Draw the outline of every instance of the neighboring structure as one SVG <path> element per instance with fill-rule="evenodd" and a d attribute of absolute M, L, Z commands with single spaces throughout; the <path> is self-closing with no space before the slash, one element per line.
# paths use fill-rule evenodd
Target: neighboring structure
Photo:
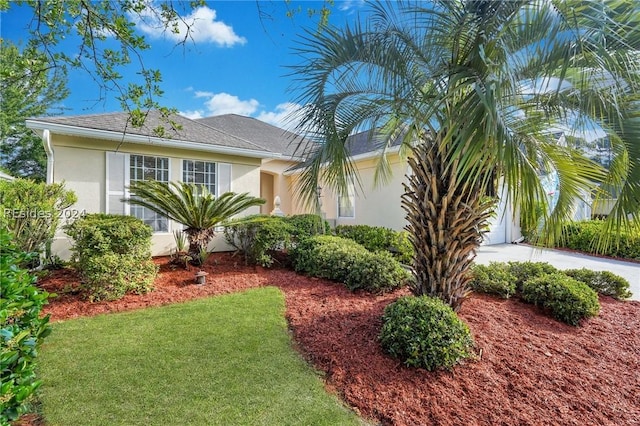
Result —
<path fill-rule="evenodd" d="M 131 181 L 151 179 L 165 181 L 178 180 L 206 185 L 211 192 L 218 195 L 226 191 L 243 192 L 264 198 L 267 202 L 260 208 L 249 209 L 246 213 L 287 214 L 308 213 L 308 209 L 301 205 L 295 192 L 295 182 L 303 166 L 306 150 L 313 145 L 301 137 L 253 118 L 231 114 L 193 120 L 175 115 L 169 117 L 170 121 L 156 112 L 150 112 L 142 129 L 130 126 L 128 112 L 79 116 L 34 118 L 26 121 L 27 127 L 41 135 L 47 156 L 47 183 L 62 182 L 78 195 L 78 202 L 71 209 L 69 215 L 98 212 L 135 215 L 154 228 L 153 255 L 169 254 L 175 246 L 172 231 L 181 226 L 138 206 L 132 206 L 119 200 L 128 196 L 127 187 Z M 349 136 L 347 147 L 358 170 L 362 188 L 359 192 L 353 183 L 346 194 L 338 195 L 327 189 L 319 188 L 322 215 L 333 224 L 367 224 L 401 230 L 405 224 L 405 214 L 400 202 L 406 175 L 409 171 L 407 164 L 400 156 L 397 144 L 388 147 L 386 153 L 392 172 L 390 181 L 376 187 L 374 181 L 377 160 L 381 152 L 371 140 L 369 131 Z M 485 239 L 485 244 L 496 244 L 514 241 L 521 236 L 512 208 L 502 198 Z M 70 240 L 59 230 L 53 245 L 54 252 L 63 257 L 69 257 Z M 209 249 L 224 250 L 229 248 L 219 234 Z"/>

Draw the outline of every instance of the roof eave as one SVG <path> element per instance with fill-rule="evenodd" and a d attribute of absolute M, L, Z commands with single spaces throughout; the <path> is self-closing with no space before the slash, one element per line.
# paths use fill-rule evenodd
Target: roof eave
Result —
<path fill-rule="evenodd" d="M 123 133 L 119 132 L 81 127 L 28 119 L 25 121 L 26 127 L 38 132 L 40 135 L 43 130 L 48 130 L 52 133 L 96 139 L 138 144 L 155 145 L 171 148 L 176 148 L 222 154 L 242 156 L 252 158 L 281 158 L 282 154 L 266 151 L 253 150 L 244 148 L 230 147 L 215 145 L 149 136 Z"/>
<path fill-rule="evenodd" d="M 385 150 L 380 149 L 378 150 L 367 152 L 350 157 L 350 161 L 354 162 L 376 158 L 380 156 L 384 153 L 389 154 L 399 153 L 400 148 L 399 146 L 395 146 L 389 148 Z M 301 173 L 307 168 L 305 167 L 293 170 L 287 170 L 283 172 L 283 175 L 288 176 L 296 175 Z M 329 163 L 323 163 L 322 167 L 324 167 Z"/>

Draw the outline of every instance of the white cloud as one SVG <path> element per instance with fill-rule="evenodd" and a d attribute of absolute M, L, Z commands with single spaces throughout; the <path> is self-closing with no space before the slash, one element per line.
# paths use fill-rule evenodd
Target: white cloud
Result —
<path fill-rule="evenodd" d="M 149 8 L 139 16 L 134 14 L 130 17 L 138 29 L 152 37 L 158 38 L 165 36 L 174 41 L 178 42 L 183 41 L 189 31 L 189 36 L 193 41 L 198 42 L 214 43 L 222 47 L 229 47 L 239 44 L 245 44 L 247 39 L 236 34 L 231 26 L 217 19 L 217 15 L 216 11 L 205 6 L 194 9 L 189 15 L 180 17 L 169 23 L 167 29 L 165 29 L 158 15 Z M 151 5 L 155 8 L 155 3 Z"/>
<path fill-rule="evenodd" d="M 357 9 L 362 7 L 365 3 L 365 0 L 346 0 L 339 5 L 339 9 L 342 11 L 349 11 L 353 9 Z"/>
<path fill-rule="evenodd" d="M 195 98 L 206 98 L 204 105 L 206 110 L 205 112 L 199 109 L 195 111 L 205 114 L 202 116 L 209 116 L 227 114 L 231 113 L 241 115 L 250 116 L 258 110 L 259 103 L 256 99 L 242 100 L 234 95 L 222 92 L 220 93 L 216 93 L 204 91 L 195 91 Z"/>
<path fill-rule="evenodd" d="M 262 111 L 255 117 L 260 120 L 281 128 L 287 130 L 293 130 L 299 122 L 300 120 L 297 114 L 301 106 L 295 103 L 288 102 L 286 103 L 282 103 L 277 105 L 274 111 Z"/>
<path fill-rule="evenodd" d="M 190 111 L 192 110 L 189 110 L 185 111 L 178 111 L 179 115 L 183 116 L 190 119 L 197 119 L 202 118 L 205 116 L 203 110 L 196 110 Z"/>

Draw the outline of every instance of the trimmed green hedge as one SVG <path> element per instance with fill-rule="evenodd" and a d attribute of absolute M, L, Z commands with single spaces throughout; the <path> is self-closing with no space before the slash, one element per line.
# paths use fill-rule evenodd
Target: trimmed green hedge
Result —
<path fill-rule="evenodd" d="M 408 233 L 404 231 L 398 232 L 388 228 L 365 225 L 338 225 L 334 231 L 335 235 L 353 240 L 365 247 L 368 250 L 373 252 L 380 251 L 388 251 L 400 262 L 404 264 L 411 264 L 413 261 L 413 247 L 408 237 Z"/>
<path fill-rule="evenodd" d="M 579 281 L 583 282 L 600 294 L 611 296 L 620 300 L 633 296 L 629 289 L 631 284 L 624 278 L 612 273 L 609 271 L 594 271 L 584 268 L 580 269 L 573 269 L 561 271 L 565 274 Z"/>
<path fill-rule="evenodd" d="M 354 241 L 334 236 L 315 236 L 301 241 L 292 252 L 294 269 L 298 272 L 321 278 L 325 278 L 335 281 L 342 282 L 351 290 L 362 289 L 375 293 L 382 293 L 406 285 L 410 278 L 410 273 L 406 270 L 387 252 L 372 253 Z"/>
<path fill-rule="evenodd" d="M 554 317 L 571 325 L 579 325 L 580 320 L 588 317 L 592 317 L 598 314 L 600 307 L 597 293 L 584 283 L 561 273 L 542 275 L 525 282 L 523 286 L 522 295 L 523 300 L 550 310 Z"/>
<path fill-rule="evenodd" d="M 425 368 L 431 371 L 440 368 L 450 368 L 465 358 L 473 356 L 473 340 L 468 326 L 464 324 L 451 308 L 439 299 L 426 296 L 405 296 L 384 308 L 383 323 L 379 338 L 384 351 L 392 356 L 400 359 L 408 366 Z"/>
<path fill-rule="evenodd" d="M 468 285 L 475 291 L 481 293 L 493 294 L 506 299 L 512 296 L 516 293 L 516 285 L 517 277 L 510 272 L 509 264 L 497 262 L 490 262 L 489 265 L 476 264 L 472 266 L 471 271 L 472 278 Z"/>
<path fill-rule="evenodd" d="M 100 214 L 90 214 L 65 227 L 67 234 L 75 240 L 72 250 L 76 268 L 82 276 L 83 282 L 82 288 L 87 298 L 92 301 L 119 299 L 129 292 L 143 294 L 153 290 L 153 283 L 158 269 L 151 259 L 151 228 L 139 219 L 131 216 Z"/>
<path fill-rule="evenodd" d="M 563 247 L 588 253 L 600 254 L 608 256 L 640 260 L 640 227 L 636 227 L 634 232 L 624 231 L 621 233 L 620 243 L 601 252 L 596 251 L 594 246 L 602 232 L 605 223 L 601 220 L 591 220 L 589 221 L 583 221 L 573 222 L 565 226 L 563 230 L 563 239 L 559 242 L 558 247 Z"/>

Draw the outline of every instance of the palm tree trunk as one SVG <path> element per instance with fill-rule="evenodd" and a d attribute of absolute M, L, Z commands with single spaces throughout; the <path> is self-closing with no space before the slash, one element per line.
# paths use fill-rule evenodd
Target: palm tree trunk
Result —
<path fill-rule="evenodd" d="M 191 262 L 196 265 L 200 265 L 200 255 L 202 251 L 206 249 L 208 245 L 215 233 L 214 228 L 201 229 L 199 228 L 186 228 L 184 231 L 188 238 L 189 246 L 188 255 L 192 258 Z"/>
<path fill-rule="evenodd" d="M 427 295 L 440 298 L 457 311 L 470 291 L 468 287 L 469 278 L 468 270 L 482 239 L 482 234 L 487 225 L 493 203 L 484 196 L 484 192 L 479 185 L 468 185 L 466 179 L 461 179 L 457 160 L 450 160 L 446 151 L 432 140 L 427 140 L 415 148 L 409 162 L 412 173 L 408 178 L 408 184 L 404 184 L 405 193 L 402 197 L 402 205 L 407 214 L 406 218 L 408 223 L 406 227 L 415 251 L 414 266 L 415 284 L 413 290 L 416 295 Z"/>

